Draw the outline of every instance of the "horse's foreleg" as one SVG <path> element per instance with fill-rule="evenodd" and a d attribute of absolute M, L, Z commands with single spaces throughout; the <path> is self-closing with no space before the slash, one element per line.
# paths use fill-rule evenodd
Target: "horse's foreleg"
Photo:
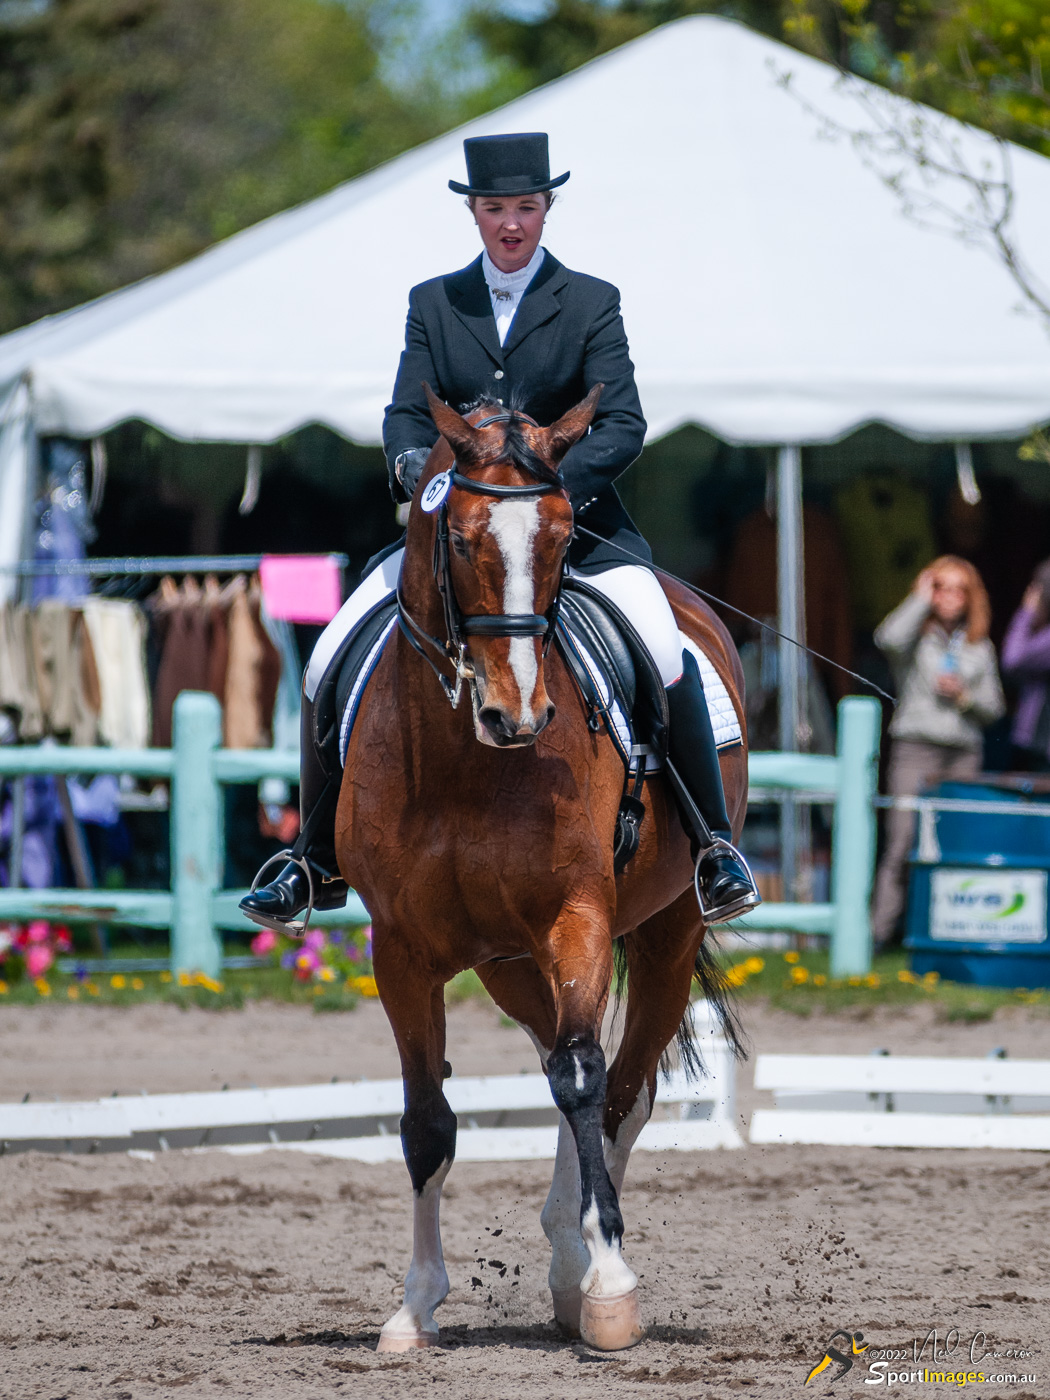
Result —
<path fill-rule="evenodd" d="M 580 1331 L 585 1341 L 602 1350 L 614 1350 L 635 1344 L 643 1335 L 637 1303 L 637 1279 L 622 1257 L 623 1222 L 616 1191 L 604 1161 L 603 1124 L 607 1084 L 605 1057 L 597 1038 L 612 972 L 611 947 L 606 933 L 600 938 L 558 938 L 554 947 L 572 956 L 556 956 L 554 968 L 559 1030 L 546 1066 L 554 1100 L 566 1120 L 577 1150 L 581 1207 L 580 1227 L 587 1254 L 588 1265 L 580 1282 L 581 1300 Z M 563 1156 L 562 1192 L 576 1194 Z"/>
<path fill-rule="evenodd" d="M 579 1336 L 581 1303 L 580 1285 L 591 1261 L 582 1237 L 580 1224 L 581 1206 L 580 1169 L 575 1141 L 564 1114 L 559 1116 L 559 1134 L 552 1184 L 541 1215 L 541 1224 L 551 1246 L 551 1262 L 548 1276 L 556 1322 L 570 1335 Z M 545 1072 L 556 1037 L 556 1006 L 548 983 L 532 959 L 516 959 L 484 964 L 475 969 L 495 1003 L 527 1032 L 537 1048 Z"/>
<path fill-rule="evenodd" d="M 402 966 L 385 978 L 383 961 L 377 954 L 376 977 L 399 1049 L 405 1090 L 405 1111 L 400 1124 L 402 1145 L 413 1189 L 413 1252 L 401 1309 L 383 1326 L 377 1350 L 384 1352 L 403 1351 L 437 1344 L 439 1332 L 432 1314 L 450 1290 L 442 1252 L 439 1217 L 441 1189 L 455 1154 L 456 1118 L 442 1092 L 445 1032 L 443 986 L 423 984 Z"/>

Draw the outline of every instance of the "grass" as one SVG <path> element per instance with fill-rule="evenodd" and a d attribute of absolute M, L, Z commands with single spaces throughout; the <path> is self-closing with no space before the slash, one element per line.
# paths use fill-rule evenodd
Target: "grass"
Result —
<path fill-rule="evenodd" d="M 860 1012 L 878 1006 L 934 1005 L 939 1020 L 950 1022 L 988 1022 L 1001 1007 L 1022 1005 L 1041 1008 L 1044 1014 L 1050 1014 L 1050 990 L 990 988 L 950 982 L 931 973 L 919 978 L 907 968 L 907 954 L 898 951 L 876 957 L 872 972 L 865 977 L 831 978 L 827 952 L 789 951 L 723 957 L 728 979 L 742 1000 L 763 999 L 773 1006 L 804 1017 L 819 1012 Z"/>
<path fill-rule="evenodd" d="M 939 1020 L 950 1022 L 989 1022 L 1002 1006 L 1027 1006 L 1050 1016 L 1050 990 L 985 988 L 948 982 L 931 973 L 921 979 L 909 971 L 903 951 L 877 957 L 872 973 L 862 978 L 835 979 L 830 976 L 827 953 L 810 951 L 723 954 L 722 960 L 728 979 L 743 1003 L 758 1000 L 803 1017 L 819 1013 L 849 1012 L 861 1016 L 878 1006 L 932 1005 Z M 45 978 L 0 981 L 0 1006 L 83 1003 L 125 1006 L 147 1002 L 213 1009 L 238 1008 L 255 999 L 311 1006 L 318 1012 L 352 1010 L 362 998 L 376 995 L 371 978 L 302 982 L 278 967 L 228 971 L 220 982 L 200 976 L 175 980 L 167 973 L 92 975 L 82 978 L 50 972 Z M 469 970 L 456 976 L 445 989 L 449 1006 L 470 1000 L 489 1001 L 477 974 Z"/>

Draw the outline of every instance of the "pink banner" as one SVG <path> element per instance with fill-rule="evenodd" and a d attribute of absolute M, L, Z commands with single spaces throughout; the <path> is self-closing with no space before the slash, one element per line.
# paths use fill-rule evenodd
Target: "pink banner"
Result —
<path fill-rule="evenodd" d="M 263 556 L 259 571 L 265 607 L 272 618 L 303 623 L 328 623 L 338 611 L 342 603 L 340 570 L 334 556 L 282 556 Z"/>

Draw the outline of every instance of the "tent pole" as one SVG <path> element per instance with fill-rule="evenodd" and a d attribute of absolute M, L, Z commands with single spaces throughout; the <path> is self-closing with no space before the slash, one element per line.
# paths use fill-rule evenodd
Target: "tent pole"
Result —
<path fill-rule="evenodd" d="M 780 632 L 804 644 L 805 640 L 801 451 L 799 446 L 783 446 L 777 450 L 777 548 L 778 624 Z M 782 638 L 778 644 L 779 700 L 779 741 L 782 752 L 797 752 L 802 748 L 805 734 L 804 656 L 797 646 Z M 799 898 L 799 861 L 803 835 L 800 806 L 793 796 L 786 796 L 781 805 L 781 869 L 784 899 L 790 901 Z"/>

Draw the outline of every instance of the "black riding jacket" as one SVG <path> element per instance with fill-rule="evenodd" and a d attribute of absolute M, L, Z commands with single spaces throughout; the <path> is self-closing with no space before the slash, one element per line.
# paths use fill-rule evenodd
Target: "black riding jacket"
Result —
<path fill-rule="evenodd" d="M 402 451 L 433 445 L 438 435 L 421 386 L 425 380 L 447 402 L 462 412 L 485 397 L 519 408 L 547 427 L 585 396 L 596 383 L 605 384 L 589 434 L 572 447 L 562 463 L 562 472 L 579 524 L 648 561 L 651 554 L 611 483 L 639 456 L 646 431 L 620 311 L 618 290 L 609 283 L 566 269 L 548 252 L 523 296 L 501 348 L 480 257 L 460 271 L 417 285 L 410 293 L 405 347 L 384 424 L 384 444 L 394 499 L 405 499 L 394 473 L 394 461 Z M 585 535 L 577 535 L 569 556 L 574 566 L 593 572 L 632 561 L 616 550 Z"/>

